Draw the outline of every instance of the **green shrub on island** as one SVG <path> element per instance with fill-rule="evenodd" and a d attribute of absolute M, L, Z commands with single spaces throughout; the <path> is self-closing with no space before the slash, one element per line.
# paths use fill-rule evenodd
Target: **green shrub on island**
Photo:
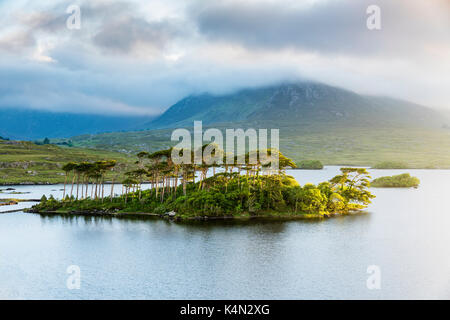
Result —
<path fill-rule="evenodd" d="M 298 168 L 300 169 L 319 170 L 323 169 L 324 166 L 323 165 L 319 160 L 303 160 L 298 163 Z"/>
<path fill-rule="evenodd" d="M 409 172 L 404 174 L 403 174 L 392 176 L 381 177 L 373 180 L 371 184 L 372 187 L 379 188 L 403 188 L 418 187 L 420 183 L 420 181 L 418 178 L 410 176 Z"/>
<path fill-rule="evenodd" d="M 386 161 L 378 163 L 371 168 L 375 169 L 405 169 L 409 168 L 408 164 L 403 162 L 397 161 Z"/>
<path fill-rule="evenodd" d="M 183 164 L 177 165 L 171 160 L 172 148 L 150 154 L 143 152 L 138 154 L 137 168 L 127 173 L 128 177 L 123 183 L 122 193 L 114 197 L 103 197 L 103 182 L 104 168 L 93 166 L 86 177 L 79 171 L 90 166 L 71 163 L 65 167 L 67 174 L 73 171 L 71 191 L 62 202 L 52 199 L 44 199 L 37 205 L 32 208 L 31 212 L 59 212 L 64 213 L 77 212 L 84 213 L 95 212 L 112 213 L 116 212 L 131 213 L 150 213 L 163 214 L 174 210 L 179 218 L 241 216 L 283 216 L 308 215 L 321 216 L 348 212 L 365 208 L 374 196 L 367 190 L 370 186 L 370 177 L 365 168 L 341 168 L 341 174 L 326 182 L 317 185 L 307 184 L 301 187 L 295 179 L 285 173 L 285 169 L 297 167 L 292 160 L 279 153 L 279 170 L 267 170 L 261 163 L 253 164 L 248 163 L 248 156 L 245 164 L 223 165 L 224 172 L 214 173 L 218 165 L 191 165 Z M 142 183 L 150 183 L 151 189 L 142 190 Z M 88 193 L 89 176 L 95 179 Z M 207 178 L 207 172 L 213 169 L 213 176 Z M 73 186 L 75 181 L 80 181 L 82 188 L 78 191 L 81 185 Z"/>

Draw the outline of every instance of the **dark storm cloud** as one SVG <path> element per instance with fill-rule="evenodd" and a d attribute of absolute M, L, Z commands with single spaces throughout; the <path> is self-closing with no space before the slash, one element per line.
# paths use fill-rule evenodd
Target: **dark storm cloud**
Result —
<path fill-rule="evenodd" d="M 139 18 L 135 18 L 131 16 L 125 17 L 121 16 L 120 18 L 111 20 L 104 24 L 102 26 L 98 33 L 93 38 L 93 43 L 97 46 L 113 52 L 128 53 L 138 44 L 142 44 L 147 46 L 154 50 L 163 50 L 168 43 L 176 36 L 177 30 L 167 22 L 157 22 L 151 23 Z"/>
<path fill-rule="evenodd" d="M 328 54 L 339 53 L 362 54 L 395 53 L 404 54 L 411 50 L 421 50 L 424 43 L 438 43 L 449 39 L 450 18 L 447 12 L 441 10 L 450 9 L 448 2 L 438 0 L 422 2 L 412 1 L 374 0 L 348 1 L 335 1 L 320 1 L 310 6 L 295 7 L 284 2 L 240 2 L 236 1 L 214 2 L 202 2 L 191 9 L 191 14 L 198 24 L 200 32 L 213 40 L 239 43 L 250 48 L 259 49 L 278 50 L 282 48 L 294 48 L 317 51 Z M 381 10 L 381 30 L 371 31 L 366 26 L 367 15 L 366 10 L 369 5 L 378 5 Z"/>
<path fill-rule="evenodd" d="M 133 49 L 138 45 L 144 46 L 157 53 L 161 52 L 175 37 L 181 34 L 180 28 L 176 21 L 165 19 L 157 21 L 148 21 L 144 15 L 139 13 L 139 9 L 137 5 L 131 3 L 118 1 L 120 2 L 94 4 L 90 2 L 83 5 L 82 10 L 84 21 L 88 21 L 88 27 L 96 30 L 91 40 L 93 45 L 110 52 L 123 54 L 132 53 Z M 98 28 L 94 25 L 97 24 Z"/>
<path fill-rule="evenodd" d="M 133 98 L 134 91 L 142 91 L 143 87 L 139 83 L 139 79 L 128 79 L 127 84 L 120 80 L 120 75 L 116 73 L 103 74 L 99 73 L 55 68 L 50 65 L 38 65 L 29 61 L 24 61 L 20 64 L 14 64 L 9 61 L 1 61 L 0 66 L 0 107 L 26 108 L 75 113 L 124 114 L 152 114 L 159 112 L 147 105 L 142 105 L 142 100 L 136 105 L 132 104 L 136 102 Z"/>

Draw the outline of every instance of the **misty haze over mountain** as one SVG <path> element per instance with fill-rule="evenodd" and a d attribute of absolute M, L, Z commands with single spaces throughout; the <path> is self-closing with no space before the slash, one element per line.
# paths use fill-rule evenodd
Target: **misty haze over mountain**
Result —
<path fill-rule="evenodd" d="M 403 99 L 432 107 L 450 108 L 450 41 L 450 2 L 446 0 L 421 1 L 361 0 L 357 1 L 329 0 L 262 0 L 186 1 L 182 0 L 118 1 L 75 1 L 81 12 L 81 29 L 68 29 L 66 23 L 70 15 L 66 10 L 73 1 L 35 1 L 17 0 L 0 2 L 2 25 L 0 33 L 0 110 L 12 108 L 65 113 L 125 116 L 155 116 L 185 97 L 207 92 L 213 95 L 222 95 L 249 88 L 260 88 L 285 81 L 294 82 L 300 79 L 309 79 L 348 89 L 361 94 L 380 95 Z M 368 30 L 366 23 L 368 16 L 366 12 L 369 5 L 378 5 L 381 10 L 381 30 Z"/>
<path fill-rule="evenodd" d="M 315 82 L 299 82 L 297 83 L 287 83 L 255 89 L 244 89 L 231 94 L 223 95 L 204 94 L 187 97 L 175 104 L 148 125 L 152 128 L 172 128 L 192 125 L 194 120 L 202 120 L 204 124 L 243 122 L 247 124 L 265 121 L 273 123 L 276 128 L 277 122 L 281 125 L 296 123 L 319 123 L 336 122 L 340 123 L 356 121 L 361 124 L 384 125 L 438 126 L 443 124 L 442 115 L 435 110 L 409 102 L 383 97 L 360 95 L 347 90 Z"/>
<path fill-rule="evenodd" d="M 322 126 L 328 123 L 343 125 L 352 125 L 356 124 L 375 126 L 405 126 L 438 128 L 448 124 L 445 113 L 409 102 L 383 97 L 360 95 L 351 91 L 315 82 L 297 82 L 240 90 L 226 95 L 215 95 L 207 93 L 189 96 L 179 101 L 157 117 L 145 116 L 104 116 L 89 114 L 55 113 L 42 111 L 5 109 L 0 114 L 0 121 L 3 125 L 0 129 L 0 136 L 21 139 L 65 138 L 86 134 L 110 132 L 185 127 L 192 127 L 195 120 L 201 120 L 206 125 L 221 123 L 250 126 L 265 123 L 275 128 L 303 124 Z"/>

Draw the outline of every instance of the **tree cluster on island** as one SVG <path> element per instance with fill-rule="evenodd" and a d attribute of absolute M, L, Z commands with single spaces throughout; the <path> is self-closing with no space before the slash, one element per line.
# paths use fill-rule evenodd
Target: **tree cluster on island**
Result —
<path fill-rule="evenodd" d="M 123 212 L 164 214 L 170 211 L 176 212 L 177 217 L 185 218 L 196 217 L 279 216 L 293 216 L 308 215 L 320 217 L 336 214 L 344 214 L 367 207 L 374 195 L 369 192 L 370 176 L 365 168 L 342 168 L 340 174 L 330 180 L 317 185 L 307 184 L 300 186 L 294 178 L 286 174 L 286 169 L 296 168 L 296 164 L 277 150 L 266 150 L 270 154 L 278 153 L 279 170 L 272 170 L 257 157 L 256 163 L 249 161 L 251 154 L 247 153 L 243 164 L 238 163 L 237 159 L 231 164 L 225 160 L 225 152 L 218 150 L 223 158 L 222 164 L 215 163 L 211 164 L 203 158 L 202 164 L 177 164 L 172 158 L 173 148 L 152 153 L 142 152 L 138 154 L 134 169 L 125 173 L 125 179 L 121 181 L 121 194 L 114 193 L 114 181 L 111 182 L 110 196 L 105 197 L 105 174 L 116 166 L 116 161 L 106 161 L 74 163 L 68 163 L 62 168 L 66 173 L 66 181 L 71 180 L 70 193 L 65 182 L 63 200 L 45 199 L 33 208 L 32 212 L 80 212 L 101 211 L 107 213 Z M 144 183 L 148 188 L 143 188 Z"/>

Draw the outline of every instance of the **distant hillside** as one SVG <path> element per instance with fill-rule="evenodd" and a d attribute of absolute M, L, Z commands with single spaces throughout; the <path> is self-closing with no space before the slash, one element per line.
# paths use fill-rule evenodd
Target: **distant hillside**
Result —
<path fill-rule="evenodd" d="M 94 161 L 111 159 L 118 160 L 117 170 L 114 174 L 122 174 L 127 168 L 127 166 L 135 163 L 135 158 L 124 154 L 110 151 L 88 149 L 59 147 L 54 145 L 44 145 L 40 146 L 28 141 L 4 141 L 0 140 L 0 185 L 12 184 L 35 183 L 43 184 L 52 183 L 60 183 L 64 182 L 64 173 L 61 169 L 64 164 L 71 161 L 81 162 L 82 161 Z M 108 173 L 108 179 L 110 178 L 112 173 Z"/>
<path fill-rule="evenodd" d="M 444 110 L 443 112 L 442 110 L 442 114 L 444 115 L 443 123 L 444 121 L 443 128 L 448 129 L 450 130 L 450 110 Z"/>
<path fill-rule="evenodd" d="M 106 132 L 136 129 L 142 128 L 143 124 L 148 122 L 153 118 L 138 116 L 131 117 L 123 116 L 109 116 L 81 114 L 57 113 L 31 110 L 9 109 L 0 109 L 0 136 L 7 138 L 28 140 L 41 139 L 46 137 L 53 138 L 67 137 L 84 134 L 92 134 Z"/>
<path fill-rule="evenodd" d="M 247 89 L 231 94 L 219 96 L 208 94 L 186 97 L 171 107 L 162 115 L 144 127 L 156 128 L 153 130 L 80 136 L 71 138 L 76 146 L 97 148 L 125 152 L 152 151 L 174 145 L 170 140 L 172 129 L 180 127 L 192 128 L 194 120 L 203 120 L 204 127 L 229 128 L 280 128 L 280 150 L 295 161 L 310 160 L 318 160 L 327 165 L 359 165 L 372 166 L 385 161 L 406 163 L 408 167 L 423 168 L 450 167 L 450 132 L 446 118 L 435 110 L 412 103 L 384 97 L 377 97 L 360 95 L 353 92 L 317 83 L 306 82 L 294 84 L 286 84 L 257 89 Z"/>
<path fill-rule="evenodd" d="M 387 126 L 370 127 L 358 124 L 343 126 L 328 124 L 321 125 L 316 123 L 310 126 L 288 126 L 280 127 L 280 148 L 282 152 L 296 161 L 309 160 L 319 160 L 326 165 L 356 165 L 372 167 L 381 162 L 390 161 L 405 163 L 408 168 L 450 168 L 450 130 L 442 128 L 399 127 Z M 170 141 L 172 130 L 168 129 L 142 131 L 107 133 L 95 135 L 85 135 L 71 138 L 75 146 L 89 148 L 94 148 L 124 152 L 137 153 L 141 151 L 156 151 L 176 144 Z M 229 123 L 213 126 L 223 130 L 229 128 L 246 127 L 241 123 Z M 256 128 L 264 128 L 264 126 L 256 126 Z"/>
<path fill-rule="evenodd" d="M 149 124 L 150 128 L 172 128 L 184 126 L 192 126 L 194 120 L 202 120 L 204 124 L 232 122 L 242 122 L 246 123 L 268 121 L 282 124 L 291 123 L 317 123 L 336 122 L 347 123 L 356 121 L 372 125 L 389 124 L 442 126 L 440 115 L 431 109 L 411 103 L 390 98 L 359 95 L 353 92 L 319 83 L 303 82 L 304 83 L 286 84 L 256 89 L 246 89 L 232 94 L 217 96 L 209 94 L 188 97 L 171 106 L 168 110 Z"/>

